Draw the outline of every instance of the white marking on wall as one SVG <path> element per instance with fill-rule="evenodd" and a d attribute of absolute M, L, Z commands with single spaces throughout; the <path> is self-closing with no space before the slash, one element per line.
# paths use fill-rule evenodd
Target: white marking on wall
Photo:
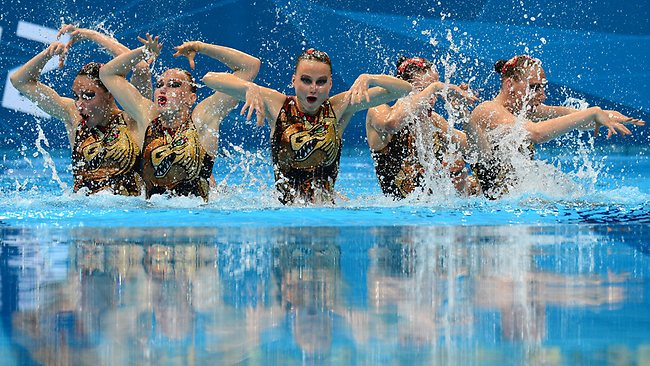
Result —
<path fill-rule="evenodd" d="M 44 112 L 33 103 L 19 93 L 13 86 L 10 81 L 10 76 L 20 67 L 16 67 L 8 71 L 2 101 L 2 106 L 6 108 L 26 113 L 45 118 L 51 117 Z M 16 35 L 22 38 L 47 44 L 57 41 L 56 37 L 58 30 L 19 20 L 16 31 Z M 59 61 L 59 57 L 55 56 L 47 63 L 43 69 L 42 74 L 55 69 L 58 65 Z M 61 37 L 59 41 L 65 43 L 69 40 L 69 35 L 66 34 Z M 1 35 L 1 27 L 0 29 L 0 37 Z"/>

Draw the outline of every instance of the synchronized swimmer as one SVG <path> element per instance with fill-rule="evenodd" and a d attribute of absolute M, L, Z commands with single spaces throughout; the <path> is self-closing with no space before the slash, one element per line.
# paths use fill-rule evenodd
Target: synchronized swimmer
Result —
<path fill-rule="evenodd" d="M 176 47 L 174 56 L 186 56 L 193 70 L 196 54 L 203 54 L 226 65 L 233 73 L 208 72 L 201 80 L 215 92 L 197 104 L 197 84 L 189 71 L 174 68 L 164 71 L 152 86 L 150 64 L 160 53 L 162 45 L 157 37 L 138 38 L 143 46 L 131 51 L 112 38 L 93 30 L 64 24 L 58 34 L 71 33 L 69 44 L 55 42 L 23 65 L 11 78 L 12 85 L 47 113 L 64 122 L 72 149 L 74 192 L 84 189 L 90 194 L 105 190 L 121 195 L 160 194 L 195 196 L 207 201 L 214 180 L 212 172 L 218 149 L 220 122 L 242 101 L 246 101 L 241 111 L 249 120 L 255 112 L 259 126 L 267 119 L 271 130 L 271 148 L 276 188 L 282 204 L 334 203 L 344 130 L 355 113 L 367 110 L 366 131 L 380 187 L 384 195 L 401 200 L 420 188 L 432 195 L 436 187 L 425 187 L 423 176 L 427 173 L 418 151 L 430 151 L 460 196 L 481 194 L 490 199 L 500 198 L 518 183 L 510 160 L 512 152 L 532 157 L 534 144 L 545 142 L 575 129 L 608 129 L 608 137 L 613 134 L 630 135 L 630 130 L 624 124 L 645 125 L 644 121 L 596 107 L 580 110 L 544 104 L 546 76 L 539 60 L 526 55 L 498 61 L 494 68 L 501 76 L 501 89 L 494 99 L 481 103 L 470 113 L 470 106 L 479 100 L 467 87 L 440 82 L 434 65 L 422 57 L 403 57 L 398 60 L 396 76 L 362 73 L 348 90 L 330 97 L 332 85 L 332 61 L 326 52 L 310 48 L 297 57 L 292 82 L 296 96 L 287 96 L 276 90 L 253 83 L 262 64 L 259 59 L 232 48 L 196 41 L 186 42 Z M 73 44 L 85 38 L 109 50 L 114 58 L 105 65 L 93 62 L 82 67 L 73 83 L 74 99 L 62 97 L 53 89 L 39 81 L 43 67 L 54 56 L 60 56 L 61 66 Z M 452 108 L 447 110 L 462 121 L 463 131 L 457 129 L 432 109 L 440 94 Z M 524 138 L 513 146 L 503 145 L 507 138 L 523 120 Z M 130 83 L 125 77 L 132 72 Z M 119 110 L 116 101 L 125 109 Z"/>

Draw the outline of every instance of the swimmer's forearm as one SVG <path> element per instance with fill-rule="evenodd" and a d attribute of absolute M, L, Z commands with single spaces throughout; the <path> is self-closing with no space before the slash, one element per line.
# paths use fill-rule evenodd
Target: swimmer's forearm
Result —
<path fill-rule="evenodd" d="M 89 40 L 97 44 L 105 49 L 113 55 L 114 57 L 130 50 L 114 38 L 108 35 L 94 30 L 82 28 L 78 28 L 78 30 L 84 38 Z"/>
<path fill-rule="evenodd" d="M 11 75 L 10 80 L 14 87 L 20 90 L 20 86 L 31 83 L 33 84 L 38 82 L 43 69 L 47 63 L 53 56 L 49 54 L 49 48 L 39 53 L 27 62 L 14 73 Z"/>
<path fill-rule="evenodd" d="M 369 80 L 369 86 L 377 86 L 382 88 L 386 90 L 398 98 L 402 97 L 409 94 L 412 89 L 411 84 L 406 81 L 400 79 L 389 75 L 379 74 L 368 74 Z"/>
<path fill-rule="evenodd" d="M 101 68 L 103 76 L 119 76 L 124 77 L 141 62 L 146 60 L 150 55 L 143 46 L 136 49 L 125 52 L 117 56 Z"/>
<path fill-rule="evenodd" d="M 536 123 L 530 121 L 526 126 L 526 128 L 530 134 L 531 142 L 538 143 L 542 143 L 553 139 L 572 130 L 577 129 L 585 128 L 589 126 L 594 126 L 598 115 L 602 110 L 598 107 L 592 107 L 559 117 Z"/>
<path fill-rule="evenodd" d="M 97 44 L 105 49 L 115 57 L 119 56 L 124 53 L 131 51 L 131 50 L 109 35 L 90 29 L 79 28 L 78 30 L 84 38 L 89 40 Z M 152 98 L 151 72 L 147 63 L 144 60 L 137 63 L 133 68 L 133 73 L 131 80 L 133 84 L 144 97 Z"/>
<path fill-rule="evenodd" d="M 221 92 L 239 100 L 244 100 L 248 89 L 249 85 L 254 83 L 239 78 L 235 75 L 228 73 L 209 72 L 202 78 L 202 82 L 207 86 L 216 91 Z"/>
<path fill-rule="evenodd" d="M 203 42 L 197 41 L 197 48 L 200 53 L 217 60 L 223 63 L 227 66 L 240 78 L 246 80 L 251 81 L 256 77 L 261 65 L 261 61 L 257 58 L 235 49 L 223 46 L 216 45 Z"/>

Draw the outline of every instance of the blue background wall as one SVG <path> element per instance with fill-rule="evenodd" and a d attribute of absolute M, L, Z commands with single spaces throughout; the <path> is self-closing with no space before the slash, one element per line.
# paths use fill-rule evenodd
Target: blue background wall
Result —
<path fill-rule="evenodd" d="M 3 98 L 0 114 L 0 140 L 4 146 L 32 146 L 36 137 L 36 123 L 41 124 L 52 146 L 66 146 L 67 142 L 62 122 L 15 111 L 17 102 L 8 85 L 6 75 L 45 47 L 46 32 L 33 32 L 34 26 L 56 29 L 63 22 L 77 22 L 82 26 L 107 30 L 128 47 L 138 47 L 136 36 L 148 32 L 160 35 L 166 47 L 154 70 L 175 66 L 187 68 L 186 60 L 172 58 L 172 47 L 186 40 L 198 39 L 237 48 L 259 57 L 263 63 L 257 82 L 291 94 L 290 81 L 295 56 L 308 46 L 326 50 L 334 61 L 334 93 L 345 90 L 361 72 L 394 73 L 394 61 L 401 55 L 419 55 L 436 61 L 442 76 L 448 75 L 453 83 L 470 82 L 483 98 L 491 98 L 497 91 L 498 77 L 491 70 L 495 60 L 525 53 L 541 58 L 551 84 L 547 91 L 549 103 L 562 103 L 569 97 L 586 100 L 589 104 L 618 109 L 628 114 L 650 120 L 650 26 L 649 7 L 646 1 L 630 2 L 598 0 L 573 2 L 509 0 L 412 1 L 356 0 L 352 1 L 300 0 L 215 1 L 208 5 L 198 1 L 131 1 L 99 2 L 95 0 L 58 1 L 2 0 L 0 15 L 0 94 Z M 89 41 L 74 46 L 64 70 L 52 70 L 43 77 L 62 94 L 69 96 L 72 79 L 81 65 L 92 60 L 107 62 L 110 57 Z M 222 126 L 222 142 L 251 145 L 266 144 L 268 129 L 257 129 L 233 115 Z M 363 125 L 365 113 L 360 113 L 345 133 L 346 145 L 365 145 Z M 207 71 L 224 70 L 217 62 L 198 56 L 195 76 L 200 77 Z M 639 128 L 633 141 L 644 145 L 647 141 L 647 133 Z M 202 88 L 201 97 L 207 95 L 207 88 Z"/>

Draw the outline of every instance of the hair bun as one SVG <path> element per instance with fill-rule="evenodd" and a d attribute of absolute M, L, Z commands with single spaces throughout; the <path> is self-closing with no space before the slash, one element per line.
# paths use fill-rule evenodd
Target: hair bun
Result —
<path fill-rule="evenodd" d="M 501 59 L 497 61 L 496 61 L 494 65 L 494 71 L 498 73 L 499 74 L 501 74 L 504 66 L 507 62 L 507 60 Z"/>

